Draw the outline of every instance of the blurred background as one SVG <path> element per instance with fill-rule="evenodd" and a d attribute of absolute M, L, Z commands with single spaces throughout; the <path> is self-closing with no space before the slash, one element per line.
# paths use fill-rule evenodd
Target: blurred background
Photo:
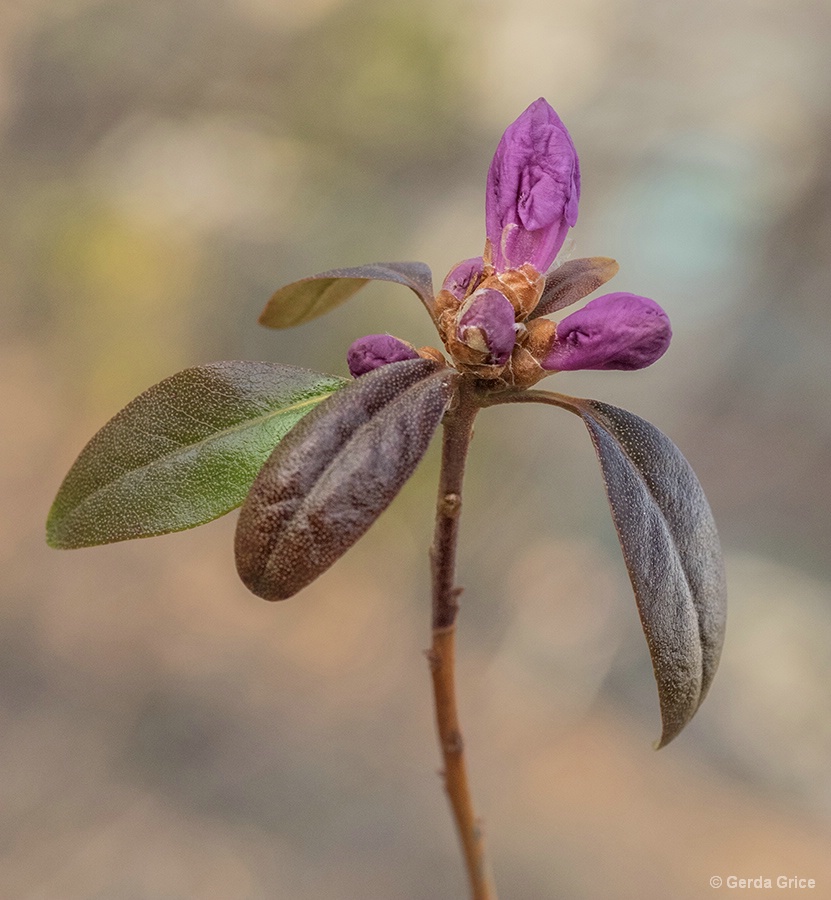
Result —
<path fill-rule="evenodd" d="M 427 556 L 437 470 L 435 448 L 368 536 L 302 595 L 275 606 L 252 597 L 237 580 L 231 551 L 236 514 L 188 533 L 88 550 L 56 553 L 44 545 L 44 517 L 65 472 L 92 433 L 145 387 L 186 366 L 226 358 L 269 359 L 345 374 L 345 347 L 363 333 L 385 330 L 422 345 L 437 340 L 417 299 L 402 287 L 374 285 L 326 318 L 283 334 L 260 328 L 255 319 L 274 288 L 311 272 L 380 260 L 425 259 L 439 282 L 453 263 L 482 251 L 484 175 L 503 128 L 541 94 L 564 118 L 582 157 L 583 199 L 571 255 L 613 255 L 622 268 L 611 288 L 654 296 L 669 312 L 677 335 L 667 356 L 641 373 L 565 373 L 547 386 L 625 406 L 654 422 L 680 445 L 703 481 L 721 530 L 728 566 L 731 613 L 721 669 L 706 704 L 680 739 L 657 755 L 658 705 L 650 664 L 589 441 L 578 420 L 554 408 L 502 408 L 481 415 L 469 470 L 461 550 L 460 691 L 472 776 L 502 898 L 709 898 L 711 876 L 816 878 L 815 896 L 831 896 L 831 396 L 831 253 L 831 8 L 824 0 L 499 2 L 346 0 L 141 0 L 5 0 L 0 6 L 0 382 L 5 422 L 0 435 L 0 593 L 0 896 L 17 899 L 247 898 L 428 900 L 465 897 L 463 873 L 439 778 L 425 647 L 430 643 Z"/>

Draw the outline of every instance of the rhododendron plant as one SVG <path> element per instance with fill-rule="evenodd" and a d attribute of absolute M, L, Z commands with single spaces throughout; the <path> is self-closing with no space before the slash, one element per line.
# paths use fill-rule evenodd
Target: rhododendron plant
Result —
<path fill-rule="evenodd" d="M 481 828 L 473 812 L 454 690 L 454 636 L 458 610 L 455 562 L 464 469 L 475 417 L 483 409 L 507 403 L 542 403 L 579 415 L 592 439 L 652 659 L 663 725 L 659 748 L 675 738 L 699 709 L 716 671 L 723 641 L 726 601 L 721 553 L 713 519 L 699 482 L 676 446 L 650 423 L 615 406 L 533 388 L 542 379 L 559 371 L 640 369 L 658 361 L 670 345 L 669 317 L 654 300 L 629 293 L 606 293 L 556 322 L 548 317 L 584 299 L 616 274 L 617 262 L 603 257 L 556 261 L 569 229 L 576 224 L 581 187 L 579 159 L 567 128 L 545 100 L 536 100 L 510 125 L 500 141 L 487 176 L 484 252 L 454 266 L 435 295 L 430 270 L 422 263 L 383 263 L 328 271 L 280 288 L 271 298 L 259 321 L 278 329 L 306 322 L 337 306 L 372 279 L 400 284 L 417 294 L 436 327 L 442 347 L 418 347 L 385 332 L 356 339 L 345 355 L 352 380 L 268 362 L 221 362 L 184 370 L 143 393 L 105 425 L 83 450 L 61 486 L 47 523 L 51 546 L 73 548 L 165 533 L 200 525 L 241 505 L 234 545 L 239 576 L 252 592 L 271 601 L 291 597 L 319 576 L 365 533 L 415 470 L 440 424 L 444 430 L 434 537 L 430 553 L 432 572 L 432 645 L 429 655 L 446 787 L 461 841 L 473 898 L 495 897 L 485 858 Z"/>

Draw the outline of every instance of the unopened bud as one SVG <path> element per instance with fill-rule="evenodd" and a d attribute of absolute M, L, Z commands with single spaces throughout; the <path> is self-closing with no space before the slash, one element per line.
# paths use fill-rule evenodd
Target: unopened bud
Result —
<path fill-rule="evenodd" d="M 514 307 L 506 297 L 499 291 L 487 288 L 477 290 L 462 309 L 458 319 L 456 338 L 460 343 L 482 355 L 482 363 L 488 365 L 503 366 L 508 362 L 516 340 L 515 317 Z"/>
<path fill-rule="evenodd" d="M 405 360 L 416 359 L 419 355 L 410 344 L 388 334 L 373 334 L 357 339 L 350 347 L 347 353 L 347 361 L 350 372 L 356 378 L 384 365 Z"/>
<path fill-rule="evenodd" d="M 668 317 L 662 308 L 651 299 L 628 293 L 620 292 L 602 296 L 591 301 L 584 307 L 562 320 L 557 326 L 557 338 L 542 362 L 543 367 L 551 371 L 589 369 L 607 369 L 634 370 L 650 365 L 663 355 L 669 345 L 672 333 Z"/>
<path fill-rule="evenodd" d="M 580 172 L 577 154 L 567 129 L 551 106 L 542 97 L 532 104 L 508 127 L 499 143 L 488 174 L 486 201 L 486 234 L 493 247 L 493 262 L 498 273 L 528 262 L 541 272 L 547 271 L 562 245 L 569 227 L 576 224 L 580 191 Z"/>

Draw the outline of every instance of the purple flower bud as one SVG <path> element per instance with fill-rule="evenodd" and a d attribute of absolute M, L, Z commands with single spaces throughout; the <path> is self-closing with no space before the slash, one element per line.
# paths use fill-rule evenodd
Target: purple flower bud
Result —
<path fill-rule="evenodd" d="M 498 272 L 530 263 L 538 272 L 545 273 L 553 262 L 564 241 L 568 228 L 576 223 L 580 190 L 580 174 L 578 157 L 569 133 L 555 111 L 544 99 L 540 98 L 528 107 L 506 130 L 498 146 L 488 173 L 486 197 L 486 230 L 493 249 L 493 262 Z"/>
<path fill-rule="evenodd" d="M 458 323 L 457 338 L 463 344 L 475 350 L 489 354 L 489 364 L 501 366 L 506 364 L 510 358 L 516 339 L 515 314 L 513 306 L 502 293 L 494 289 L 484 288 L 475 292 L 463 309 Z"/>
<path fill-rule="evenodd" d="M 547 370 L 611 369 L 632 370 L 646 367 L 661 357 L 669 345 L 672 333 L 668 317 L 662 308 L 652 300 L 629 293 L 619 292 L 602 296 L 591 301 L 584 307 L 559 322 L 557 326 L 557 338 L 540 364 Z"/>
<path fill-rule="evenodd" d="M 350 372 L 356 378 L 384 365 L 400 361 L 419 358 L 417 352 L 406 343 L 388 334 L 375 334 L 362 337 L 353 342 L 347 353 L 347 361 Z"/>
<path fill-rule="evenodd" d="M 442 289 L 448 291 L 455 296 L 458 300 L 462 300 L 466 297 L 471 284 L 478 281 L 483 271 L 483 260 L 481 256 L 465 260 L 453 267 L 444 280 Z"/>

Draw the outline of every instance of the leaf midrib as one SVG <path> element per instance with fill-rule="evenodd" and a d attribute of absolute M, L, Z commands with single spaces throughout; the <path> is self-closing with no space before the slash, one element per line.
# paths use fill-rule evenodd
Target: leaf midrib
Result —
<path fill-rule="evenodd" d="M 84 505 L 122 479 L 131 475 L 135 475 L 156 465 L 161 464 L 173 457 L 195 449 L 234 433 L 247 430 L 278 416 L 321 402 L 337 390 L 336 388 L 328 392 L 270 412 L 252 419 L 247 419 L 242 422 L 216 432 L 190 444 L 182 444 L 174 450 L 142 465 L 122 471 L 84 496 L 75 504 L 67 510 L 66 518 L 75 513 Z"/>
<path fill-rule="evenodd" d="M 638 473 L 642 482 L 659 513 L 669 535 L 679 561 L 686 585 L 692 598 L 694 594 L 684 563 L 683 558 L 679 550 L 667 517 L 641 468 L 623 444 L 605 422 L 601 425 L 615 442 L 624 456 L 628 459 L 632 466 Z"/>
<path fill-rule="evenodd" d="M 390 402 L 381 407 L 355 429 L 321 472 L 314 484 L 306 493 L 292 516 L 292 520 L 310 507 L 315 496 L 319 493 L 321 484 L 326 476 L 354 443 L 364 433 L 377 421 L 378 417 L 387 413 L 402 400 L 419 389 L 426 389 L 429 382 L 439 379 L 446 374 L 442 369 L 430 374 L 425 378 L 415 382 L 404 389 Z"/>

